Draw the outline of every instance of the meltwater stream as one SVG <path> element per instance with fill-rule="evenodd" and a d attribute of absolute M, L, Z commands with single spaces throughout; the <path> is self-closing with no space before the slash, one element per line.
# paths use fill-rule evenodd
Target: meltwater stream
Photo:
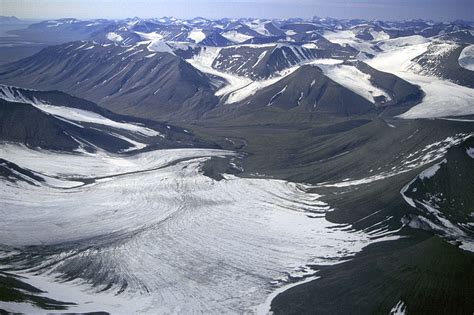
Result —
<path fill-rule="evenodd" d="M 132 155 L 111 155 L 106 152 L 65 154 L 32 149 L 3 143 L 0 147 L 1 157 L 44 178 L 45 182 L 0 181 L 2 227 L 0 233 L 3 261 L 15 260 L 15 264 L 1 266 L 5 270 L 26 276 L 25 281 L 47 292 L 45 296 L 58 300 L 77 303 L 68 310 L 74 312 L 105 311 L 112 312 L 229 313 L 255 312 L 273 291 L 285 285 L 290 278 L 305 275 L 308 264 L 332 264 L 353 255 L 371 242 L 395 238 L 391 236 L 376 239 L 362 232 L 326 221 L 324 215 L 331 207 L 318 199 L 322 196 L 306 191 L 307 186 L 279 180 L 242 178 L 228 175 L 220 182 L 203 175 L 200 170 L 202 163 L 213 156 L 230 156 L 232 152 L 219 150 L 189 149 L 160 150 Z M 31 305 L 0 302 L 1 308 L 28 311 L 38 310 Z"/>

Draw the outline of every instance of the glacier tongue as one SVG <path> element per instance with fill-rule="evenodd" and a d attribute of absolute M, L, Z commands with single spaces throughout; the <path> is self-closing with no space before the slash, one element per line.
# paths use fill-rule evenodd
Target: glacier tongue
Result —
<path fill-rule="evenodd" d="M 324 216 L 331 206 L 319 200 L 321 196 L 307 191 L 307 186 L 279 180 L 243 178 L 227 175 L 219 182 L 200 173 L 201 164 L 213 156 L 230 156 L 233 152 L 218 150 L 182 149 L 147 152 L 131 156 L 113 155 L 102 152 L 95 154 L 62 154 L 3 144 L 0 148 L 0 155 L 23 167 L 64 180 L 84 180 L 85 184 L 79 187 L 34 186 L 23 183 L 0 182 L 4 204 L 0 212 L 6 224 L 0 235 L 3 245 L 12 246 L 20 250 L 9 254 L 24 263 L 24 270 L 15 271 L 28 277 L 26 281 L 48 291 L 49 297 L 78 303 L 71 311 L 145 312 L 150 311 L 191 313 L 195 312 L 220 313 L 249 312 L 265 301 L 267 295 L 280 286 L 312 273 L 305 268 L 306 264 L 331 264 L 349 257 L 371 242 L 396 238 L 392 236 L 376 239 L 362 232 L 326 221 Z M 70 281 L 57 281 L 58 276 Z"/>

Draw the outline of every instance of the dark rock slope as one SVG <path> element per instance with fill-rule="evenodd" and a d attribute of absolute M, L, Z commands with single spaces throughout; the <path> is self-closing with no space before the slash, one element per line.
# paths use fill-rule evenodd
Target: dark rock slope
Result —
<path fill-rule="evenodd" d="M 0 141 L 19 143 L 31 147 L 62 151 L 73 151 L 81 148 L 89 151 L 93 151 L 99 148 L 112 152 L 118 152 L 146 148 L 167 148 L 200 146 L 207 147 L 215 147 L 212 143 L 201 140 L 188 131 L 168 124 L 116 114 L 100 107 L 94 103 L 74 97 L 62 92 L 29 90 L 0 85 Z M 43 110 L 41 106 L 34 106 L 37 104 L 45 104 L 63 111 L 69 109 L 80 110 L 61 116 L 55 115 Z M 76 114 L 99 118 L 89 121 L 75 118 Z M 147 127 L 149 131 L 145 134 L 133 127 Z M 134 142 L 143 144 L 136 148 Z M 128 130 L 127 126 L 132 126 Z"/>
<path fill-rule="evenodd" d="M 112 45 L 101 45 L 90 42 L 75 42 L 56 46 L 51 46 L 30 57 L 0 68 L 0 83 L 30 88 L 48 90 L 58 90 L 96 102 L 109 109 L 124 114 L 132 114 L 138 117 L 156 119 L 180 118 L 185 119 L 196 118 L 215 106 L 217 101 L 208 78 L 185 61 L 163 47 L 157 52 L 148 51 L 146 44 L 129 48 Z"/>

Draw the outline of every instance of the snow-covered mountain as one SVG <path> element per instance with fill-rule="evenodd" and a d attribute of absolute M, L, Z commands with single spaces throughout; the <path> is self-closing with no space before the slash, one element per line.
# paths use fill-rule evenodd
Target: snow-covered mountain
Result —
<path fill-rule="evenodd" d="M 435 88 L 420 82 L 433 77 L 437 85 L 450 86 L 464 92 L 452 105 L 455 115 L 474 113 L 468 105 L 472 92 L 461 87 L 473 88 L 472 55 L 472 27 L 468 22 L 438 23 L 422 21 L 388 22 L 359 20 L 311 19 L 268 20 L 264 19 L 226 19 L 214 20 L 199 18 L 188 20 L 169 18 L 142 19 L 132 18 L 123 20 L 98 20 L 84 21 L 73 19 L 52 20 L 33 24 L 25 30 L 15 31 L 18 36 L 32 36 L 36 33 L 63 41 L 67 37 L 85 40 L 48 48 L 38 54 L 10 65 L 3 66 L 0 72 L 0 80 L 4 83 L 40 89 L 58 89 L 96 102 L 110 109 L 126 114 L 163 119 L 176 118 L 196 119 L 215 109 L 219 103 L 229 104 L 246 101 L 258 91 L 283 79 L 299 67 L 308 64 L 330 64 L 321 66 L 326 76 L 373 103 L 392 104 L 395 97 L 399 103 L 403 97 L 395 93 L 386 79 L 377 78 L 368 83 L 371 74 L 361 72 L 360 62 L 364 61 L 373 69 L 363 68 L 369 72 L 382 71 L 390 74 L 395 81 L 421 86 L 421 92 L 410 92 L 405 101 L 413 105 L 421 102 L 422 93 L 426 99 L 434 98 Z M 291 108 L 295 106 L 303 91 L 295 90 L 284 107 Z M 435 110 L 430 112 L 431 117 L 449 114 L 449 109 L 434 106 Z M 403 65 L 388 60 L 403 55 Z M 390 64 L 400 66 L 387 69 Z M 454 99 L 446 94 L 443 98 Z"/>
<path fill-rule="evenodd" d="M 43 21 L 13 32 L 4 41 L 40 42 L 47 48 L 20 53 L 16 61 L 0 65 L 0 312 L 62 312 L 259 314 L 328 313 L 472 313 L 474 274 L 473 187 L 474 153 L 474 58 L 472 22 L 346 20 L 327 18 L 257 19 L 160 18 L 144 19 L 138 17 L 119 20 L 91 20 L 65 19 Z M 13 45 L 8 52 L 19 52 Z"/>

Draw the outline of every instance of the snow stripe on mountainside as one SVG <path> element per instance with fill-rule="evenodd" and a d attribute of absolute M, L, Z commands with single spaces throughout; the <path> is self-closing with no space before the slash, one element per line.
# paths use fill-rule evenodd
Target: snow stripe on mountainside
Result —
<path fill-rule="evenodd" d="M 24 102 L 32 105 L 46 113 L 62 118 L 67 121 L 85 122 L 88 123 L 99 124 L 109 126 L 114 128 L 127 130 L 132 132 L 136 132 L 146 136 L 161 136 L 159 132 L 136 124 L 115 121 L 93 112 L 76 108 L 67 107 L 48 104 L 38 101 L 32 102 L 24 97 L 17 91 L 15 91 L 7 86 L 0 85 L 0 99 L 12 102 Z"/>
<path fill-rule="evenodd" d="M 104 125 L 116 128 L 130 131 L 139 133 L 146 136 L 158 136 L 161 134 L 154 130 L 134 124 L 114 121 L 95 113 L 88 111 L 75 108 L 71 108 L 62 106 L 58 106 L 46 104 L 32 104 L 36 107 L 45 112 L 55 116 L 63 118 L 66 120 Z"/>
<path fill-rule="evenodd" d="M 260 90 L 275 83 L 291 74 L 302 66 L 307 64 L 316 65 L 334 65 L 342 62 L 341 60 L 333 59 L 318 59 L 305 61 L 300 64 L 296 65 L 275 73 L 273 78 L 258 80 L 253 80 L 247 77 L 240 76 L 226 72 L 217 70 L 211 66 L 213 64 L 220 52 L 221 48 L 206 47 L 197 55 L 187 61 L 200 71 L 225 79 L 227 83 L 217 91 L 214 95 L 225 98 L 225 104 L 233 104 L 244 100 L 258 92 Z M 379 90 L 371 86 L 371 90 L 374 91 Z M 375 91 L 374 96 L 379 95 Z"/>

